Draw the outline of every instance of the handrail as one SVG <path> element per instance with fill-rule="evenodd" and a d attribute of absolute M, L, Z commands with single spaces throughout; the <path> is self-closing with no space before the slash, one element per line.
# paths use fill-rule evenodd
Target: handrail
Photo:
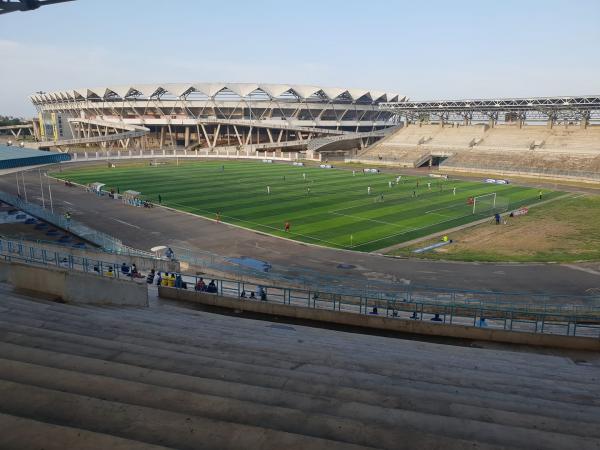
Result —
<path fill-rule="evenodd" d="M 250 298 L 250 292 L 256 291 L 257 301 L 268 301 L 304 307 L 327 309 L 364 314 L 379 314 L 379 309 L 387 317 L 414 320 L 424 320 L 431 316 L 440 318 L 433 321 L 468 326 L 486 326 L 514 331 L 532 331 L 538 333 L 563 334 L 569 336 L 589 336 L 600 337 L 600 311 L 533 311 L 526 308 L 506 308 L 501 305 L 470 303 L 465 303 L 458 301 L 442 302 L 415 297 L 409 298 L 381 298 L 368 295 L 324 292 L 310 287 L 305 288 L 285 287 L 274 284 L 214 277 L 217 295 L 241 298 L 243 292 L 247 293 L 246 298 Z M 50 251 L 21 243 L 0 240 L 0 259 L 44 266 L 54 266 L 62 269 L 95 273 L 101 276 L 141 282 L 139 278 L 134 278 L 121 271 L 118 263 L 104 261 L 100 259 L 81 257 L 58 251 Z M 172 287 L 194 289 L 201 276 L 182 273 L 174 273 L 179 281 L 167 283 Z"/>

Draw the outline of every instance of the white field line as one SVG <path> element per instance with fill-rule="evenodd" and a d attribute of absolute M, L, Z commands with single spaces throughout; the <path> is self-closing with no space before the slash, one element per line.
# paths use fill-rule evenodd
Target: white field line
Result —
<path fill-rule="evenodd" d="M 221 218 L 226 218 L 260 227 L 262 227 L 277 231 L 283 231 L 279 228 L 275 227 L 251 221 L 244 219 L 240 219 L 230 216 L 222 215 Z M 289 235 L 298 236 L 326 243 L 337 248 L 340 245 L 335 243 L 309 235 L 293 232 L 288 232 Z M 179 207 L 177 208 L 185 213 L 185 209 L 201 212 L 199 213 L 208 213 L 212 215 L 214 214 L 213 212 L 191 207 L 185 207 L 177 203 L 171 202 L 168 204 L 164 204 L 161 206 L 168 206 L 175 205 Z M 201 214 L 197 214 L 204 218 L 207 218 Z M 251 229 L 250 229 L 252 231 L 256 231 Z"/>
<path fill-rule="evenodd" d="M 328 211 L 328 213 L 341 216 L 348 217 L 364 221 L 368 221 L 396 227 L 402 228 L 400 225 L 389 222 L 379 220 L 375 219 L 366 218 L 359 216 L 345 214 L 334 211 Z"/>

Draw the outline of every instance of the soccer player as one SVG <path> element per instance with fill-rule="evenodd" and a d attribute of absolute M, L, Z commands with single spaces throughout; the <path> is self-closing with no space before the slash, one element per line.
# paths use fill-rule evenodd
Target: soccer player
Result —
<path fill-rule="evenodd" d="M 286 221 L 285 224 L 285 232 L 289 232 L 290 230 L 290 225 L 289 221 Z"/>
<path fill-rule="evenodd" d="M 453 187 L 453 194 L 455 197 L 456 193 L 456 187 Z"/>
<path fill-rule="evenodd" d="M 310 193 L 310 187 L 307 187 L 307 195 L 311 194 Z"/>
<path fill-rule="evenodd" d="M 162 197 L 159 193 L 158 198 L 159 205 L 162 204 Z"/>
<path fill-rule="evenodd" d="M 353 176 L 355 176 L 356 172 L 354 169 L 352 172 Z"/>
<path fill-rule="evenodd" d="M 382 193 L 380 196 L 380 201 L 383 202 L 384 200 L 384 196 Z"/>
<path fill-rule="evenodd" d="M 389 188 L 392 188 L 392 181 L 389 181 L 388 184 Z"/>
<path fill-rule="evenodd" d="M 371 188 L 372 187 L 368 186 L 367 191 L 368 195 L 372 194 L 371 193 Z"/>
<path fill-rule="evenodd" d="M 303 179 L 306 180 L 306 173 L 303 173 Z"/>
<path fill-rule="evenodd" d="M 432 183 L 428 182 L 427 185 L 429 192 L 431 189 L 431 184 Z"/>
<path fill-rule="evenodd" d="M 267 186 L 267 194 L 270 195 L 270 186 Z"/>
<path fill-rule="evenodd" d="M 221 214 L 220 211 L 217 211 L 216 214 L 216 223 L 220 223 L 221 218 Z"/>
<path fill-rule="evenodd" d="M 401 175 L 399 175 L 398 177 L 397 175 L 396 182 L 398 184 L 399 184 L 401 180 Z"/>
<path fill-rule="evenodd" d="M 542 194 L 543 194 L 541 190 L 539 192 L 539 200 L 542 200 Z"/>

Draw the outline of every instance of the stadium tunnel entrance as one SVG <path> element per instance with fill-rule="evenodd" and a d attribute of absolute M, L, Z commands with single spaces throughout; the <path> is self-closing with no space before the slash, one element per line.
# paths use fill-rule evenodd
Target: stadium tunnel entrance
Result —
<path fill-rule="evenodd" d="M 427 155 L 421 161 L 421 162 L 416 166 L 420 168 L 427 167 L 439 167 L 441 163 L 447 159 L 450 155 Z"/>

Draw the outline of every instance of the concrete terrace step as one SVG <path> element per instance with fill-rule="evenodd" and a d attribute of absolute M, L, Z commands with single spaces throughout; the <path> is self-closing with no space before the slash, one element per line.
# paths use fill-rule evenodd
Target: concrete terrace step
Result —
<path fill-rule="evenodd" d="M 278 343 L 277 347 L 266 345 L 263 336 L 256 337 L 255 328 L 251 334 L 240 334 L 240 327 L 235 328 L 235 335 L 230 335 L 227 343 L 214 339 L 214 333 L 223 333 L 231 319 L 227 322 L 213 327 L 204 320 L 201 328 L 197 326 L 198 317 L 194 317 L 192 326 L 187 326 L 185 322 L 171 320 L 170 316 L 163 314 L 157 315 L 157 322 L 145 320 L 140 324 L 138 318 L 129 310 L 114 312 L 101 310 L 95 316 L 93 326 L 86 324 L 84 318 L 79 318 L 78 322 L 88 330 L 98 329 L 98 317 L 103 314 L 102 332 L 106 336 L 111 334 L 110 330 L 117 330 L 119 340 L 134 342 L 140 335 L 145 340 L 148 333 L 160 337 L 159 345 L 176 344 L 179 351 L 188 346 L 194 346 L 196 351 L 203 349 L 217 350 L 231 359 L 227 352 L 236 351 L 241 346 L 246 351 L 252 344 L 253 356 L 245 359 L 258 362 L 257 357 L 267 358 L 261 364 L 276 367 L 288 367 L 295 364 L 300 360 L 305 363 L 309 359 L 311 363 L 318 364 L 324 360 L 329 365 L 337 363 L 329 355 L 325 357 L 309 349 L 305 351 L 297 345 L 297 338 L 289 333 L 274 330 Z M 527 376 L 532 377 L 537 384 L 540 376 L 550 380 L 559 380 L 563 374 L 572 379 L 572 371 L 577 371 L 578 382 L 598 382 L 598 373 L 592 368 L 563 364 L 557 368 L 556 358 L 540 357 L 530 354 L 517 354 L 510 362 L 522 362 L 528 365 Z M 429 362 L 436 365 L 432 368 L 437 371 L 440 363 L 439 350 L 431 351 L 426 350 L 436 344 L 427 344 L 428 347 L 422 345 L 416 358 L 412 348 L 406 350 L 400 345 L 389 348 L 376 347 L 360 358 L 380 359 L 384 356 L 391 360 L 400 357 L 403 363 L 413 362 L 409 359 L 416 359 L 421 363 Z M 477 361 L 472 363 L 480 373 L 490 370 L 494 373 L 514 373 L 505 363 L 513 353 L 505 352 L 495 352 L 494 359 Z M 327 342 L 320 342 L 319 346 L 321 350 L 335 350 L 337 355 L 352 354 L 350 350 L 339 346 L 327 346 Z M 473 349 L 456 347 L 454 353 L 468 352 L 473 353 Z M 155 317 L 144 311 L 139 311 L 140 317 Z M 445 367 L 453 368 L 452 361 L 444 361 Z M 347 334 L 344 340 L 350 340 L 357 335 Z M 123 329 L 122 320 L 127 320 L 127 328 Z M 241 325 L 246 319 L 239 319 L 237 324 Z M 207 314 L 203 313 L 200 319 L 205 319 Z M 460 367 L 464 369 L 466 365 L 462 361 Z M 291 339 L 292 347 L 286 347 Z M 421 343 L 410 343 L 412 347 Z M 290 359 L 289 363 L 280 360 Z M 286 329 L 296 330 L 292 326 Z M 360 336 L 368 340 L 369 336 Z M 236 345 L 237 341 L 241 341 L 240 345 Z M 405 341 L 394 341 L 400 343 Z"/>
<path fill-rule="evenodd" d="M 182 360 L 196 363 L 203 361 L 218 370 L 208 372 L 208 376 L 215 376 L 215 372 L 221 376 L 229 375 L 230 370 L 234 370 L 233 379 L 239 379 L 239 372 L 243 373 L 246 378 L 264 380 L 266 374 L 277 384 L 276 380 L 282 376 L 288 379 L 293 376 L 295 380 L 301 382 L 303 374 L 293 367 L 289 370 L 276 369 L 267 374 L 267 370 L 261 367 L 262 372 L 256 373 L 256 366 L 245 364 L 239 365 L 226 360 L 199 359 L 192 354 L 184 353 L 180 347 L 177 351 L 177 357 Z M 490 394 L 494 394 L 493 390 L 498 390 L 485 378 L 481 387 L 477 386 L 476 379 L 479 375 L 475 374 L 466 374 L 473 378 L 467 383 L 451 383 L 446 379 L 441 380 L 437 379 L 424 381 L 413 373 L 405 376 L 400 382 L 405 383 L 410 382 L 413 387 L 421 388 L 429 392 L 438 393 L 449 390 L 466 388 L 479 397 L 490 398 Z M 155 350 L 149 350 L 146 346 L 117 344 L 112 340 L 105 340 L 93 338 L 85 338 L 87 350 L 95 345 L 100 345 L 107 349 L 108 355 L 116 351 L 123 351 L 126 347 L 129 352 L 134 352 L 138 359 L 144 355 L 158 355 Z M 357 384 L 371 390 L 381 390 L 383 385 L 386 391 L 397 388 L 397 379 L 402 377 L 403 373 L 398 373 L 394 376 L 378 379 L 373 383 L 374 375 L 370 374 L 359 379 L 355 383 L 345 384 L 350 387 Z M 84 337 L 78 334 L 58 333 L 53 334 L 47 329 L 38 329 L 39 324 L 34 324 L 34 327 L 24 328 L 27 332 L 41 334 L 45 337 L 55 340 L 59 338 L 74 343 L 80 343 Z M 321 376 L 317 373 L 310 373 L 313 383 L 318 381 L 326 386 L 333 384 L 339 385 L 341 379 L 345 382 L 350 374 L 343 374 L 346 378 L 337 377 L 333 382 L 329 373 Z M 584 385 L 575 391 L 571 390 L 566 394 L 577 397 L 583 395 L 587 402 L 586 404 L 594 403 L 596 396 L 589 395 Z M 523 392 L 523 397 L 540 399 L 540 393 L 528 391 Z M 554 388 L 548 398 L 556 400 L 558 390 Z M 422 369 L 411 365 L 408 371 L 417 372 Z M 499 392 L 500 396 L 507 394 L 506 388 Z M 582 400 L 575 397 L 573 403 L 577 404 Z M 515 389 L 508 386 L 511 394 L 515 394 Z M 169 352 L 160 352 L 161 355 L 169 356 Z"/>
<path fill-rule="evenodd" d="M 43 416 L 47 422 L 70 426 L 156 445 L 162 445 L 182 449 L 209 449 L 272 448 L 306 449 L 339 448 L 366 448 L 356 446 L 266 429 L 218 421 L 195 416 L 110 401 L 17 383 L 0 380 L 0 391 L 3 400 L 0 408 L 2 413 L 26 417 L 30 415 Z"/>
<path fill-rule="evenodd" d="M 144 383 L 134 383 L 102 376 L 93 376 L 72 371 L 45 368 L 37 365 L 0 359 L 0 379 L 23 383 L 98 397 L 108 400 L 119 401 L 178 412 L 247 424 L 262 424 L 266 427 L 350 442 L 367 440 L 369 444 L 384 448 L 393 448 L 399 431 L 405 439 L 417 431 L 420 436 L 427 435 L 416 422 L 429 422 L 440 419 L 434 415 L 412 414 L 406 412 L 358 404 L 338 405 L 339 410 L 330 406 L 320 413 L 313 411 L 304 421 L 297 411 L 272 406 L 266 407 L 248 402 L 237 402 L 215 396 L 203 396 L 179 389 L 160 387 L 153 388 L 153 397 L 143 396 L 149 389 L 148 384 L 156 385 L 148 378 L 152 373 L 139 377 Z M 513 421 L 510 433 L 502 427 L 491 424 L 474 424 L 477 429 L 484 428 L 488 438 L 493 434 L 498 436 L 495 440 L 511 443 L 523 438 L 522 433 L 530 434 L 527 428 L 544 428 L 548 431 L 553 431 L 560 427 L 563 436 L 568 434 L 598 437 L 598 430 L 594 431 L 593 424 L 571 422 L 548 419 L 540 420 L 533 416 L 504 414 L 504 418 Z M 502 413 L 481 409 L 480 414 L 494 415 L 502 421 Z M 457 435 L 472 431 L 469 423 L 463 423 Z M 339 416 L 353 417 L 353 420 L 339 420 L 332 416 L 323 415 L 330 412 Z M 541 442 L 547 439 L 546 433 L 536 432 L 536 439 Z M 370 424 L 366 431 L 356 418 Z M 391 438 L 393 442 L 381 442 L 381 435 Z M 383 424 L 387 429 L 372 424 Z M 551 436 L 551 442 L 556 441 L 556 436 Z M 548 442 L 544 448 L 552 448 Z M 451 406 L 460 409 L 460 404 Z M 458 427 L 458 423 L 449 425 Z"/>
<path fill-rule="evenodd" d="M 0 364 L 0 379 L 35 386 L 97 398 L 104 400 L 146 407 L 155 410 L 175 412 L 196 417 L 202 417 L 231 423 L 232 428 L 240 424 L 333 440 L 339 442 L 390 449 L 397 448 L 398 442 L 402 440 L 412 442 L 418 446 L 435 441 L 447 440 L 448 447 L 454 447 L 453 439 L 448 439 L 444 436 L 434 435 L 414 428 L 413 424 L 407 422 L 398 417 L 386 428 L 373 423 L 363 424 L 357 421 L 319 414 L 304 415 L 299 412 L 284 408 L 271 406 L 267 407 L 255 404 L 213 396 L 201 395 L 179 390 L 99 376 L 95 376 L 57 369 L 50 369 L 30 364 L 2 360 Z M 537 433 L 539 439 L 543 439 L 542 433 Z M 151 389 L 153 395 L 147 395 Z M 498 427 L 489 424 L 489 428 Z"/>
<path fill-rule="evenodd" d="M 66 341 L 66 346 L 83 345 L 94 352 L 92 356 L 109 358 L 116 353 L 130 353 L 134 355 L 134 360 L 143 360 L 148 357 L 162 357 L 173 361 L 180 360 L 192 365 L 209 377 L 223 377 L 226 372 L 233 375 L 234 379 L 240 379 L 239 374 L 243 374 L 245 378 L 259 383 L 267 377 L 274 381 L 277 387 L 282 381 L 289 384 L 291 381 L 304 382 L 308 376 L 313 384 L 319 383 L 324 388 L 340 385 L 350 387 L 359 386 L 363 389 L 387 392 L 401 391 L 406 383 L 410 383 L 412 387 L 426 391 L 439 393 L 462 388 L 470 390 L 476 395 L 488 398 L 498 395 L 515 394 L 531 400 L 537 399 L 559 400 L 568 404 L 581 404 L 592 405 L 598 402 L 588 385 L 550 387 L 545 390 L 534 387 L 514 387 L 509 384 L 510 379 L 500 377 L 501 383 L 494 384 L 494 379 L 479 379 L 480 375 L 474 372 L 471 379 L 463 379 L 469 372 L 447 374 L 449 380 L 437 375 L 428 377 L 425 369 L 415 370 L 415 366 L 408 367 L 408 374 L 403 374 L 400 368 L 397 374 L 388 376 L 373 374 L 365 374 L 356 371 L 316 368 L 310 371 L 303 371 L 292 367 L 287 369 L 263 367 L 260 365 L 243 363 L 197 355 L 180 349 L 170 351 L 154 347 L 151 342 L 134 344 L 96 337 L 91 337 L 74 332 L 56 331 L 56 326 L 45 323 L 42 329 L 37 322 L 30 326 L 16 323 L 23 322 L 21 318 L 13 317 L 14 322 L 10 324 L 0 321 L 0 329 L 37 337 L 39 342 L 50 338 L 53 342 Z M 10 336 L 5 336 L 4 340 L 19 343 Z"/>
<path fill-rule="evenodd" d="M 428 366 L 427 361 L 418 361 L 425 358 L 404 358 L 394 364 L 381 364 L 386 369 L 373 372 L 367 367 L 363 368 L 358 364 L 353 364 L 349 367 L 336 367 L 334 357 L 329 365 L 324 365 L 324 361 L 303 362 L 301 367 L 297 367 L 297 361 L 285 362 L 273 361 L 275 355 L 270 359 L 253 351 L 251 357 L 241 352 L 225 352 L 217 348 L 212 352 L 201 348 L 207 343 L 204 339 L 191 343 L 164 342 L 167 338 L 163 336 L 158 340 L 155 332 L 151 332 L 153 339 L 145 337 L 112 335 L 104 326 L 101 330 L 94 330 L 91 325 L 81 324 L 60 324 L 51 321 L 52 314 L 46 310 L 44 323 L 37 321 L 30 322 L 27 316 L 14 312 L 12 318 L 13 322 L 36 328 L 42 326 L 47 330 L 67 331 L 78 336 L 109 338 L 114 341 L 145 347 L 150 346 L 156 350 L 173 351 L 194 355 L 200 358 L 211 358 L 212 364 L 218 366 L 220 362 L 226 367 L 231 367 L 232 363 L 241 363 L 243 369 L 252 370 L 248 365 L 260 367 L 261 372 L 272 370 L 275 374 L 293 368 L 293 373 L 310 372 L 315 376 L 321 374 L 325 376 L 338 375 L 357 382 L 390 382 L 387 378 L 392 377 L 396 380 L 452 384 L 456 386 L 464 385 L 465 374 L 469 377 L 469 386 L 498 390 L 508 382 L 518 380 L 521 389 L 533 389 L 538 397 L 548 390 L 553 398 L 561 395 L 561 390 L 566 395 L 586 395 L 590 383 L 596 383 L 599 374 L 591 368 L 572 365 L 575 369 L 582 368 L 578 371 L 578 378 L 584 378 L 584 381 L 572 379 L 557 386 L 555 382 L 560 379 L 554 376 L 535 373 L 529 364 L 528 370 L 532 375 L 515 375 L 511 372 L 498 374 L 496 369 L 492 370 L 485 367 L 485 361 L 464 363 L 460 365 L 452 364 L 444 364 L 445 368 L 450 370 L 451 375 L 445 374 L 443 380 L 439 380 L 439 359 L 435 365 Z M 417 378 L 410 369 L 410 363 L 420 362 L 420 372 Z M 589 379 L 585 379 L 584 374 L 589 370 L 591 375 Z M 131 322 L 127 321 L 127 327 L 131 327 Z M 215 351 L 219 352 L 218 358 L 214 355 Z"/>
<path fill-rule="evenodd" d="M 88 450 L 167 450 L 168 447 L 153 445 L 100 433 L 93 432 L 81 429 L 47 423 L 20 417 L 13 416 L 0 413 L 0 449 L 38 450 L 63 450 L 67 449 Z"/>
<path fill-rule="evenodd" d="M 538 448 L 600 448 L 600 399 L 598 367 L 577 365 L 567 358 L 433 344 L 265 322 L 189 310 L 165 302 L 145 309 L 94 308 L 52 303 L 13 293 L 0 283 L 0 421 L 26 420 L 50 434 L 57 427 L 66 427 L 65 435 L 80 430 L 91 435 L 89 443 L 105 439 L 130 440 L 143 447 L 147 444 L 179 448 L 483 448 L 530 448 L 533 442 Z"/>

